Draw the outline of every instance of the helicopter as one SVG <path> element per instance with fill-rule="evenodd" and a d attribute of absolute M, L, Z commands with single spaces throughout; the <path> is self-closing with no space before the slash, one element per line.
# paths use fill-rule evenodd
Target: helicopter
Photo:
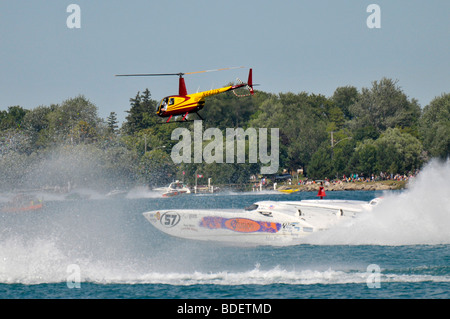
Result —
<path fill-rule="evenodd" d="M 231 67 L 229 68 L 225 68 L 210 70 L 182 73 L 165 73 L 143 74 L 119 74 L 115 76 L 179 76 L 179 90 L 177 95 L 172 95 L 164 97 L 157 106 L 156 111 L 157 115 L 164 118 L 168 117 L 167 123 L 169 123 L 173 116 L 183 115 L 182 121 L 171 121 L 174 122 L 187 122 L 187 116 L 191 113 L 196 113 L 201 120 L 203 119 L 198 112 L 205 106 L 205 98 L 211 96 L 245 87 L 251 93 L 247 95 L 254 95 L 252 76 L 252 67 L 249 71 L 247 83 L 244 83 L 238 79 L 238 84 L 210 90 L 189 94 L 187 92 L 185 81 L 183 76 L 186 75 L 233 69 L 242 68 L 244 67 Z M 244 95 L 238 95 L 234 94 L 239 97 Z"/>

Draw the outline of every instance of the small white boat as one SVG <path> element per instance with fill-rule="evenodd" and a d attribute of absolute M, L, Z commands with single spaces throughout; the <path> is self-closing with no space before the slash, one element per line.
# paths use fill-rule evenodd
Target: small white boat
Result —
<path fill-rule="evenodd" d="M 206 210 L 190 209 L 158 210 L 143 213 L 146 219 L 155 227 L 161 231 L 172 236 L 188 239 L 240 244 L 273 245 L 282 245 L 288 243 L 301 243 L 301 239 L 312 233 L 329 229 L 366 211 L 370 211 L 379 201 L 378 197 L 369 202 L 349 200 L 314 200 L 292 201 L 260 201 L 244 209 L 210 209 Z"/>
<path fill-rule="evenodd" d="M 191 190 L 181 182 L 177 180 L 169 184 L 169 186 L 165 187 L 154 188 L 153 190 L 155 191 L 159 191 L 163 192 L 163 197 L 170 197 L 183 194 L 187 194 L 191 193 Z"/>

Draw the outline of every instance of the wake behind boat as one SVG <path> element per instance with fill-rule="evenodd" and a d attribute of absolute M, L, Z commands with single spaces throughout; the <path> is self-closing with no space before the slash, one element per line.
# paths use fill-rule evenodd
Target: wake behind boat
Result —
<path fill-rule="evenodd" d="M 210 241 L 217 241 L 227 243 L 249 244 L 264 245 L 269 244 L 273 245 L 291 243 L 301 243 L 301 239 L 315 232 L 326 230 L 355 217 L 359 214 L 371 210 L 379 201 L 378 197 L 369 202 L 349 200 L 314 200 L 292 201 L 260 201 L 244 209 L 222 209 L 202 210 L 184 209 L 151 211 L 143 213 L 146 219 L 155 227 L 161 231 L 172 236 L 188 239 Z"/>

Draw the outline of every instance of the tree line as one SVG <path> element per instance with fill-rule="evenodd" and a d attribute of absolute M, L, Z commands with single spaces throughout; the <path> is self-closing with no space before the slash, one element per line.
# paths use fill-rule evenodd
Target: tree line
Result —
<path fill-rule="evenodd" d="M 214 127 L 223 131 L 227 128 L 279 128 L 280 162 L 278 173 L 296 171 L 301 168 L 306 176 L 312 179 L 337 178 L 355 173 L 366 176 L 373 174 L 407 174 L 419 168 L 432 158 L 447 158 L 450 153 L 450 93 L 442 93 L 422 109 L 416 99 L 407 97 L 396 81 L 386 78 L 373 82 L 371 87 L 359 90 L 352 86 L 338 87 L 331 97 L 307 92 L 274 94 L 258 90 L 253 97 L 237 97 L 230 92 L 210 97 L 201 113 L 204 120 L 203 129 Z M 105 119 L 98 117 L 98 107 L 82 95 L 48 106 L 41 106 L 28 110 L 18 106 L 11 106 L 0 113 L 0 187 L 4 189 L 72 184 L 81 186 L 102 185 L 106 188 L 125 187 L 141 183 L 152 186 L 161 185 L 177 179 L 193 184 L 197 175 L 212 177 L 215 184 L 243 184 L 260 171 L 260 163 L 174 163 L 171 158 L 171 149 L 178 142 L 171 139 L 172 130 L 181 125 L 192 130 L 193 123 L 159 124 L 165 121 L 154 114 L 158 102 L 152 98 L 149 88 L 131 97 L 125 122 L 120 124 L 114 111 Z"/>

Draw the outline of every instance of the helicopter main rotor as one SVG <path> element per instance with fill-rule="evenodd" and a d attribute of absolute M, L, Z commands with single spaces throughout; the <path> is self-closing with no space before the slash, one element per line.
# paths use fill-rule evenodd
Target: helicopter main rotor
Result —
<path fill-rule="evenodd" d="M 114 75 L 117 76 L 165 76 L 177 76 L 182 77 L 185 75 L 195 74 L 211 72 L 227 70 L 242 68 L 245 68 L 242 66 L 240 67 L 232 67 L 216 69 L 200 71 L 189 72 L 185 73 L 181 72 L 177 73 L 165 73 L 137 74 L 124 74 Z"/>

